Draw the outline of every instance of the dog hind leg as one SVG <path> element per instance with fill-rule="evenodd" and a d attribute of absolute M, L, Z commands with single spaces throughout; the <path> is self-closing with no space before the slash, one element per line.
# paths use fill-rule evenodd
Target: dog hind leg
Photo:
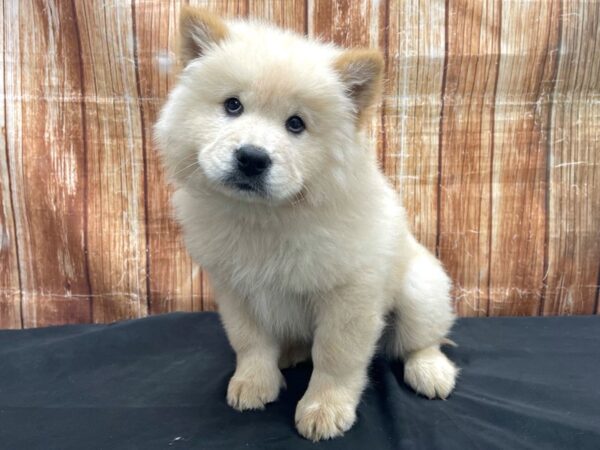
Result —
<path fill-rule="evenodd" d="M 429 398 L 446 398 L 454 388 L 459 369 L 441 352 L 440 346 L 445 340 L 455 318 L 450 299 L 450 280 L 442 268 L 441 263 L 419 244 L 415 243 L 415 253 L 398 272 L 392 292 L 394 297 L 393 312 L 393 322 L 388 329 L 384 341 L 384 347 L 387 355 L 393 358 L 401 358 L 404 362 L 404 381 L 417 392 Z"/>

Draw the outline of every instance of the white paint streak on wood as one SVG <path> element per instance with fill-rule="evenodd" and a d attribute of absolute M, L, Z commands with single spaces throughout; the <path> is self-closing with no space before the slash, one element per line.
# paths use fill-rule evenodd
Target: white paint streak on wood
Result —
<path fill-rule="evenodd" d="M 553 78 L 556 72 L 556 58 L 549 58 L 547 50 L 558 45 L 557 10 L 551 2 L 513 2 L 503 4 L 500 27 L 501 35 L 501 53 L 496 84 L 493 135 L 492 197 L 490 289 L 490 315 L 537 315 L 540 309 L 543 293 L 545 222 L 545 189 L 547 185 L 547 155 L 550 108 L 549 100 L 553 90 Z M 499 299 L 510 299 L 504 302 Z"/>
<path fill-rule="evenodd" d="M 144 209 L 142 124 L 137 94 L 131 5 L 118 2 L 105 9 L 100 3 L 78 3 L 77 19 L 85 31 L 81 36 L 84 60 L 93 62 L 84 66 L 85 96 L 96 96 L 100 99 L 112 97 L 123 99 L 117 103 L 96 102 L 86 106 L 89 186 L 88 213 L 88 239 L 90 247 L 90 273 L 94 297 L 94 321 L 110 321 L 118 318 L 143 316 L 147 314 L 145 215 Z M 121 298 L 111 294 L 115 292 L 130 292 L 135 295 Z"/>
<path fill-rule="evenodd" d="M 561 42 L 552 113 L 549 160 L 548 263 L 546 280 L 547 286 L 543 314 L 599 313 L 598 284 L 600 274 L 600 178 L 599 174 L 600 156 L 598 144 L 600 140 L 600 105 L 597 101 L 600 90 L 600 3 L 582 0 L 562 2 L 562 19 Z"/>
<path fill-rule="evenodd" d="M 27 272 L 27 263 L 21 259 L 23 250 L 19 248 L 17 253 L 16 241 L 24 239 L 22 234 L 25 225 L 22 210 L 23 183 L 21 178 L 22 148 L 22 112 L 20 103 L 11 101 L 10 98 L 20 94 L 21 90 L 21 56 L 18 50 L 20 48 L 18 28 L 20 14 L 19 10 L 20 6 L 19 2 L 4 2 L 3 7 L 3 72 L 3 94 L 5 104 L 2 113 L 5 138 L 2 143 L 3 151 L 1 158 L 0 175 L 2 179 L 2 196 L 4 223 L 6 228 L 14 226 L 13 233 L 14 244 L 6 266 L 2 266 L 2 271 L 11 271 L 3 274 L 7 284 L 14 289 L 20 289 L 19 281 Z M 13 328 L 20 327 L 23 319 L 21 311 L 19 311 L 17 324 L 13 319 L 7 324 L 0 320 L 3 326 Z M 20 293 L 21 308 L 26 296 Z M 9 302 L 13 302 L 15 298 L 13 294 Z"/>
<path fill-rule="evenodd" d="M 445 9 L 443 2 L 425 2 L 421 0 L 411 0 L 402 2 L 390 2 L 388 40 L 388 72 L 390 91 L 386 99 L 388 105 L 385 117 L 387 138 L 386 159 L 386 173 L 391 177 L 400 193 L 407 208 L 413 229 L 418 239 L 431 249 L 435 250 L 437 226 L 437 194 L 439 133 L 445 41 L 444 23 Z"/>
<path fill-rule="evenodd" d="M 0 328 L 20 328 L 22 319 L 20 307 L 21 297 L 19 281 L 17 251 L 14 236 L 14 222 L 11 193 L 10 178 L 8 169 L 7 150 L 5 143 L 4 135 L 7 131 L 6 126 L 6 118 L 4 114 L 4 105 L 0 105 L 0 127 L 4 133 L 0 138 L 0 260 L 0 286 L 6 288 L 4 292 L 0 291 Z M 6 52 L 0 52 L 0 67 L 4 69 Z M 4 92 L 4 77 L 0 75 L 0 92 Z M 4 39 L 4 29 L 1 30 L 0 39 Z M 3 40 L 0 47 L 4 46 Z M 7 101 L 3 97 L 3 102 Z"/>

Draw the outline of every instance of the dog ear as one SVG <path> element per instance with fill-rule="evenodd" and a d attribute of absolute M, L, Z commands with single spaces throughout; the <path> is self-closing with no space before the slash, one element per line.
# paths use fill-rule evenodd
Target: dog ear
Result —
<path fill-rule="evenodd" d="M 185 6 L 181 8 L 180 19 L 180 31 L 179 54 L 181 60 L 185 66 L 192 60 L 204 54 L 207 49 L 216 44 L 227 37 L 228 33 L 228 29 L 226 24 L 221 18 L 204 9 Z"/>
<path fill-rule="evenodd" d="M 345 85 L 348 94 L 353 101 L 356 109 L 359 122 L 362 122 L 368 115 L 369 108 L 379 99 L 382 89 L 382 81 L 384 65 L 384 60 L 381 52 L 375 49 L 350 49 L 341 54 L 334 63 L 334 67 L 336 71 Z"/>

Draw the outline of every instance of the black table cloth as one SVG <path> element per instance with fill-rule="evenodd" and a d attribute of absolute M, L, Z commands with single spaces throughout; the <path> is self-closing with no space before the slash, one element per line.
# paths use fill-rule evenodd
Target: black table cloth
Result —
<path fill-rule="evenodd" d="M 225 403 L 226 384 L 234 369 L 234 358 L 217 316 L 212 313 L 177 313 L 106 325 L 80 325 L 18 331 L 0 331 L 0 449 L 152 449 L 157 448 L 242 449 L 398 449 L 545 448 L 569 449 L 600 448 L 600 317 L 461 319 L 451 335 L 459 347 L 444 350 L 462 369 L 456 390 L 447 401 L 431 401 L 415 394 L 402 382 L 402 364 L 377 357 L 370 368 L 371 381 L 360 403 L 357 423 L 344 437 L 315 444 L 301 438 L 294 429 L 294 407 L 308 384 L 311 367 L 308 363 L 283 371 L 287 384 L 278 401 L 261 411 L 238 413 Z"/>

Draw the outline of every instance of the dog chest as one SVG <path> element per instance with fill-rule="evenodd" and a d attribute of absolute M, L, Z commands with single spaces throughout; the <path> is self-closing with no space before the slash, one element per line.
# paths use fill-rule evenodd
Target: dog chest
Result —
<path fill-rule="evenodd" d="M 328 290 L 353 278 L 358 271 L 371 267 L 383 268 L 391 248 L 390 241 L 393 237 L 391 230 L 393 223 L 385 215 L 386 208 L 379 205 L 372 206 L 376 211 L 361 210 L 363 214 L 358 217 L 354 214 L 341 214 L 331 210 L 320 210 L 311 214 L 289 211 L 276 217 L 276 212 L 254 211 L 248 205 L 243 211 L 209 199 L 194 198 L 179 190 L 174 199 L 178 218 L 182 224 L 187 246 L 194 259 L 212 275 L 225 282 L 242 294 L 248 295 L 259 290 L 279 295 L 295 295 L 306 296 Z M 381 220 L 373 221 L 372 217 L 378 216 Z"/>
<path fill-rule="evenodd" d="M 211 270 L 218 272 L 220 277 L 225 277 L 239 289 L 245 292 L 259 288 L 273 291 L 300 294 L 328 289 L 351 270 L 352 261 L 356 258 L 348 258 L 346 246 L 330 233 L 314 229 L 310 230 L 279 230 L 275 232 L 263 229 L 254 229 L 230 224 L 206 236 L 202 245 L 198 248 L 199 258 Z"/>

